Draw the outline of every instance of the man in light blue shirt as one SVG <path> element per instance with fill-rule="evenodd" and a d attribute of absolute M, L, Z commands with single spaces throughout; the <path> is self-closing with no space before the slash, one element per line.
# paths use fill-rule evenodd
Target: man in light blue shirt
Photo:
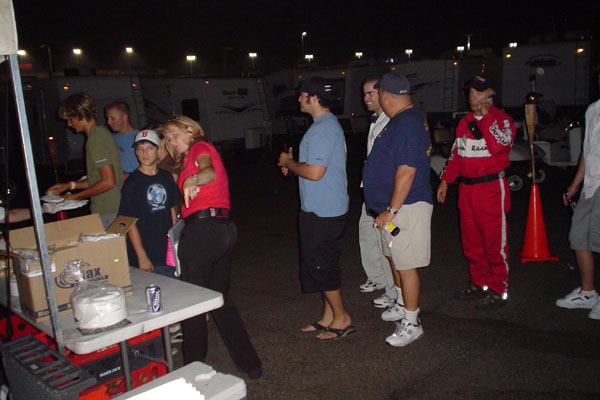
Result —
<path fill-rule="evenodd" d="M 301 81 L 299 101 L 302 112 L 310 114 L 313 119 L 313 123 L 305 134 L 300 144 L 299 162 L 294 161 L 291 148 L 280 154 L 279 164 L 285 176 L 291 171 L 299 177 L 301 208 L 299 219 L 300 247 L 300 274 L 303 293 L 320 292 L 323 300 L 323 311 L 320 319 L 302 328 L 302 332 L 315 332 L 319 340 L 336 340 L 355 331 L 350 317 L 343 305 L 340 288 L 341 282 L 341 273 L 339 261 L 344 244 L 344 240 L 349 199 L 347 191 L 346 160 L 346 147 L 343 131 L 335 116 L 330 111 L 330 105 L 335 99 L 331 84 L 318 76 Z"/>
<path fill-rule="evenodd" d="M 111 103 L 106 107 L 106 114 L 107 122 L 114 133 L 114 137 L 119 147 L 123 170 L 127 174 L 136 170 L 139 166 L 139 162 L 135 154 L 133 143 L 138 131 L 133 128 L 130 123 L 130 106 L 124 101 L 119 100 Z"/>

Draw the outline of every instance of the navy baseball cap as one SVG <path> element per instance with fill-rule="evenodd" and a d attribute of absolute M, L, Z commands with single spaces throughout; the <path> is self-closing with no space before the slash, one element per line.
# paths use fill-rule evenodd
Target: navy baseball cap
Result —
<path fill-rule="evenodd" d="M 487 75 L 483 74 L 478 74 L 480 75 L 475 76 L 469 85 L 469 87 L 474 89 L 478 91 L 478 92 L 482 92 L 488 89 L 490 89 L 494 90 L 495 86 L 493 82 Z"/>
<path fill-rule="evenodd" d="M 393 94 L 400 95 L 409 94 L 410 90 L 410 83 L 406 77 L 406 76 L 397 71 L 393 71 L 385 74 L 381 80 L 373 87 L 376 89 L 381 89 L 385 91 Z"/>
<path fill-rule="evenodd" d="M 305 92 L 309 94 L 316 94 L 320 97 L 328 99 L 334 98 L 333 89 L 332 83 L 321 77 L 311 77 L 301 81 L 298 88 L 299 92 Z"/>

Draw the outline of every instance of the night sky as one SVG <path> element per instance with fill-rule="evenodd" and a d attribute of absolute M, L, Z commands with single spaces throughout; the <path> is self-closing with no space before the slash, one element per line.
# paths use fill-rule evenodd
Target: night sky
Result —
<path fill-rule="evenodd" d="M 71 48 L 78 47 L 84 51 L 78 62 L 80 66 L 106 70 L 126 67 L 129 61 L 124 51 L 124 46 L 132 46 L 135 52 L 130 61 L 134 67 L 155 67 L 159 70 L 178 73 L 189 71 L 185 59 L 186 54 L 197 54 L 196 72 L 217 75 L 247 70 L 249 66 L 248 51 L 258 52 L 257 67 L 265 73 L 297 64 L 301 59 L 301 32 L 306 30 L 305 53 L 312 53 L 320 65 L 344 64 L 351 60 L 355 51 L 362 51 L 366 57 L 382 61 L 386 57 L 402 58 L 405 48 L 414 48 L 413 58 L 436 57 L 466 43 L 466 35 L 472 33 L 471 43 L 473 48 L 490 47 L 497 51 L 512 41 L 523 42 L 537 35 L 560 39 L 571 31 L 586 32 L 589 37 L 598 34 L 600 23 L 598 12 L 589 8 L 598 1 L 562 1 L 556 6 L 537 1 L 379 1 L 258 1 L 196 0 L 144 1 L 132 0 L 110 1 L 48 1 L 14 0 L 19 38 L 19 46 L 28 51 L 29 62 L 36 68 L 47 69 L 47 50 L 40 45 L 50 45 L 56 70 L 75 66 L 76 61 Z"/>

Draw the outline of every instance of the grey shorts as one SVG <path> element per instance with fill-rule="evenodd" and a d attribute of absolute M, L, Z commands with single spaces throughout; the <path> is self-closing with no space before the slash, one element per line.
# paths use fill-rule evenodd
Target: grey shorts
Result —
<path fill-rule="evenodd" d="M 569 239 L 572 250 L 586 250 L 596 252 L 600 252 L 600 189 L 597 189 L 592 198 L 584 199 L 583 195 L 578 202 L 572 218 Z"/>

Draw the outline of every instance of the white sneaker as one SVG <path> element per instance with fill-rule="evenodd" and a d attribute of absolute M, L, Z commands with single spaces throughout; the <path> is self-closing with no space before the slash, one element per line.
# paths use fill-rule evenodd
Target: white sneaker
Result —
<path fill-rule="evenodd" d="M 598 295 L 594 290 L 593 295 L 589 296 L 583 294 L 581 288 L 579 287 L 567 295 L 563 298 L 557 300 L 556 303 L 557 306 L 565 308 L 574 309 L 580 308 L 589 309 L 593 308 L 596 303 L 598 299 Z"/>
<path fill-rule="evenodd" d="M 369 278 L 365 283 L 359 286 L 360 291 L 364 293 L 372 292 L 376 290 L 384 289 L 385 288 L 384 284 L 377 283 L 373 281 Z"/>
<path fill-rule="evenodd" d="M 182 332 L 179 332 L 170 336 L 170 340 L 172 344 L 176 343 L 180 343 L 183 342 L 183 336 Z"/>
<path fill-rule="evenodd" d="M 381 316 L 382 320 L 387 321 L 398 321 L 404 318 L 405 314 L 404 309 L 404 305 L 402 305 L 397 302 L 395 302 L 393 306 L 389 308 L 381 314 Z"/>
<path fill-rule="evenodd" d="M 394 333 L 386 338 L 386 343 L 392 346 L 397 347 L 403 347 L 422 337 L 424 333 L 421 324 L 415 325 L 412 324 L 405 319 L 402 319 L 401 322 L 396 322 L 396 328 Z"/>
<path fill-rule="evenodd" d="M 598 300 L 596 304 L 591 310 L 588 315 L 589 318 L 597 320 L 600 320 L 600 300 Z"/>
<path fill-rule="evenodd" d="M 393 298 L 384 293 L 384 294 L 376 298 L 372 301 L 373 305 L 378 308 L 387 308 L 391 307 L 396 303 L 396 299 Z"/>
<path fill-rule="evenodd" d="M 181 323 L 177 323 L 169 326 L 169 332 L 172 334 L 174 334 L 180 331 L 181 329 Z"/>

